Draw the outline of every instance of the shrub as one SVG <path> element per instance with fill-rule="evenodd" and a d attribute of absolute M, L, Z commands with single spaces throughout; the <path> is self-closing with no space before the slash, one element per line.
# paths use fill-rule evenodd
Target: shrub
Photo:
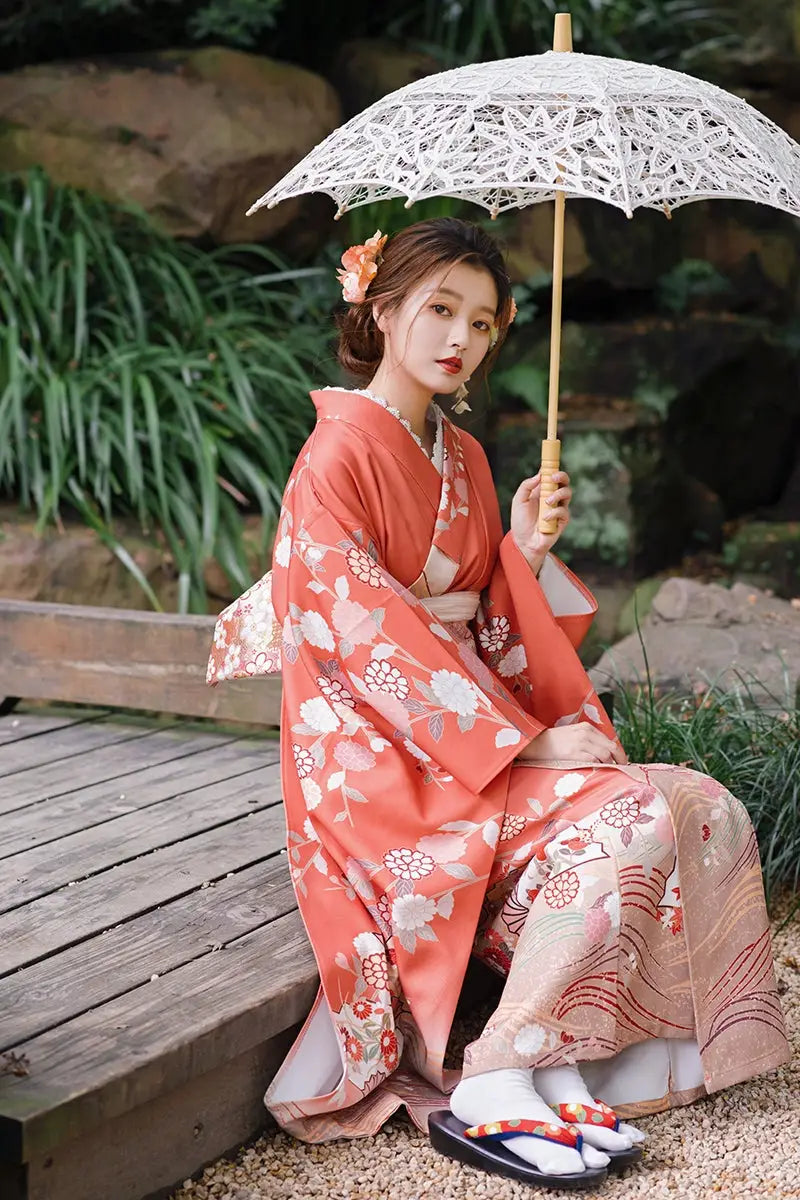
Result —
<path fill-rule="evenodd" d="M 259 511 L 264 542 L 268 539 L 289 469 L 313 422 L 311 371 L 321 355 L 320 330 L 330 323 L 325 289 L 319 290 L 320 268 L 289 271 L 271 251 L 259 246 L 233 247 L 207 253 L 159 234 L 142 214 L 117 208 L 66 187 L 54 187 L 39 171 L 21 177 L 0 177 L 0 212 L 6 232 L 0 249 L 0 492 L 37 511 L 40 526 L 59 520 L 62 505 L 75 507 L 134 573 L 156 607 L 155 597 L 113 530 L 115 515 L 134 514 L 144 532 L 162 531 L 179 573 L 180 609 L 205 610 L 203 571 L 208 558 L 216 557 L 237 590 L 250 584 L 241 535 L 242 511 Z"/>

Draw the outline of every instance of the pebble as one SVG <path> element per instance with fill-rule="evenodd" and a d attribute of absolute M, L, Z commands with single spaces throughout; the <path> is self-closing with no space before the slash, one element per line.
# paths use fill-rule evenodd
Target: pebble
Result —
<path fill-rule="evenodd" d="M 792 1200 L 800 1200 L 800 964 L 800 911 L 774 937 L 775 960 L 787 968 L 788 986 L 781 1000 L 794 1052 L 793 1062 L 766 1076 L 760 1076 L 690 1105 L 638 1120 L 636 1124 L 648 1135 L 643 1163 L 619 1176 L 612 1175 L 597 1189 L 574 1194 L 589 1200 Z M 375 1137 L 308 1146 L 273 1128 L 235 1153 L 208 1166 L 197 1180 L 186 1179 L 168 1200 L 386 1200 L 558 1200 L 566 1192 L 549 1192 L 478 1171 L 439 1156 L 405 1116 L 397 1115 Z M 451 1054 L 456 1058 L 476 1032 L 475 1021 L 488 1019 L 486 1015 L 460 1020 L 454 1030 Z M 789 910 L 789 902 L 777 907 L 773 929 L 777 929 Z"/>

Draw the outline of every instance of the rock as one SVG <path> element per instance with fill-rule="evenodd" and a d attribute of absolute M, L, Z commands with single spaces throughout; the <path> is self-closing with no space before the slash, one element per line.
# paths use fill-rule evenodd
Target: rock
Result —
<path fill-rule="evenodd" d="M 737 575 L 753 583 L 769 583 L 782 597 L 791 598 L 800 595 L 800 521 L 781 522 L 749 521 L 742 525 L 724 545 L 723 554 L 725 562 L 736 570 Z"/>
<path fill-rule="evenodd" d="M 0 513 L 0 594 L 1 598 L 139 609 L 149 609 L 151 605 L 139 584 L 110 549 L 106 547 L 94 532 L 82 525 L 66 523 L 62 532 L 49 527 L 43 534 L 36 531 L 34 519 L 5 506 Z M 121 535 L 126 548 L 152 587 L 166 611 L 177 610 L 177 581 L 164 549 L 129 530 Z"/>
<path fill-rule="evenodd" d="M 183 237 L 209 237 L 219 243 L 262 240 L 273 237 L 302 215 L 304 201 L 297 198 L 245 219 L 245 209 L 339 123 L 341 114 L 337 94 L 324 79 L 296 66 L 237 51 L 212 46 L 196 50 L 165 51 L 142 57 L 38 65 L 0 76 L 0 169 L 15 171 L 39 164 L 56 182 L 84 188 L 115 202 L 133 202 L 145 209 L 168 234 Z"/>
<path fill-rule="evenodd" d="M 423 77 L 441 70 L 441 64 L 429 54 L 406 49 L 386 39 L 360 38 L 344 42 L 340 47 L 328 75 L 342 99 L 345 116 L 348 118 L 365 109 L 384 96 Z"/>
<path fill-rule="evenodd" d="M 800 677 L 800 612 L 789 603 L 738 581 L 729 589 L 716 584 L 706 584 L 674 576 L 666 580 L 653 599 L 650 612 L 640 626 L 653 683 L 660 688 L 691 693 L 696 686 L 715 681 L 725 690 L 750 685 L 757 702 L 767 705 L 777 702 L 793 705 Z M 645 662 L 638 635 L 633 633 L 610 648 L 589 672 L 597 690 L 615 690 L 621 683 L 629 687 L 645 680 Z"/>
<path fill-rule="evenodd" d="M 654 597 L 664 583 L 664 576 L 660 575 L 641 580 L 630 594 L 621 608 L 616 623 L 615 636 L 622 637 L 635 633 L 637 620 L 640 626 L 650 610 Z"/>

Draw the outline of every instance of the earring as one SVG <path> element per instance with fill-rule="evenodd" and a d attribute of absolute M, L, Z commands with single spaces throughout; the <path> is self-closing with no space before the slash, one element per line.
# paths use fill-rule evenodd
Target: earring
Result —
<path fill-rule="evenodd" d="M 452 407 L 452 411 L 456 414 L 460 414 L 466 411 L 472 411 L 466 400 L 468 394 L 468 390 L 464 381 L 455 392 L 456 402 Z"/>

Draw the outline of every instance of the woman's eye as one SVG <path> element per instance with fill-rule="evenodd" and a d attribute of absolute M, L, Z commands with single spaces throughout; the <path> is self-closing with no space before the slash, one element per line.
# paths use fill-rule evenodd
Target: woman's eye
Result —
<path fill-rule="evenodd" d="M 475 322 L 476 326 L 480 327 L 481 331 L 485 332 L 489 332 L 490 328 L 489 324 L 483 321 Z"/>
<path fill-rule="evenodd" d="M 442 312 L 449 312 L 446 306 L 442 304 L 437 303 L 432 305 L 432 307 L 437 313 Z"/>

